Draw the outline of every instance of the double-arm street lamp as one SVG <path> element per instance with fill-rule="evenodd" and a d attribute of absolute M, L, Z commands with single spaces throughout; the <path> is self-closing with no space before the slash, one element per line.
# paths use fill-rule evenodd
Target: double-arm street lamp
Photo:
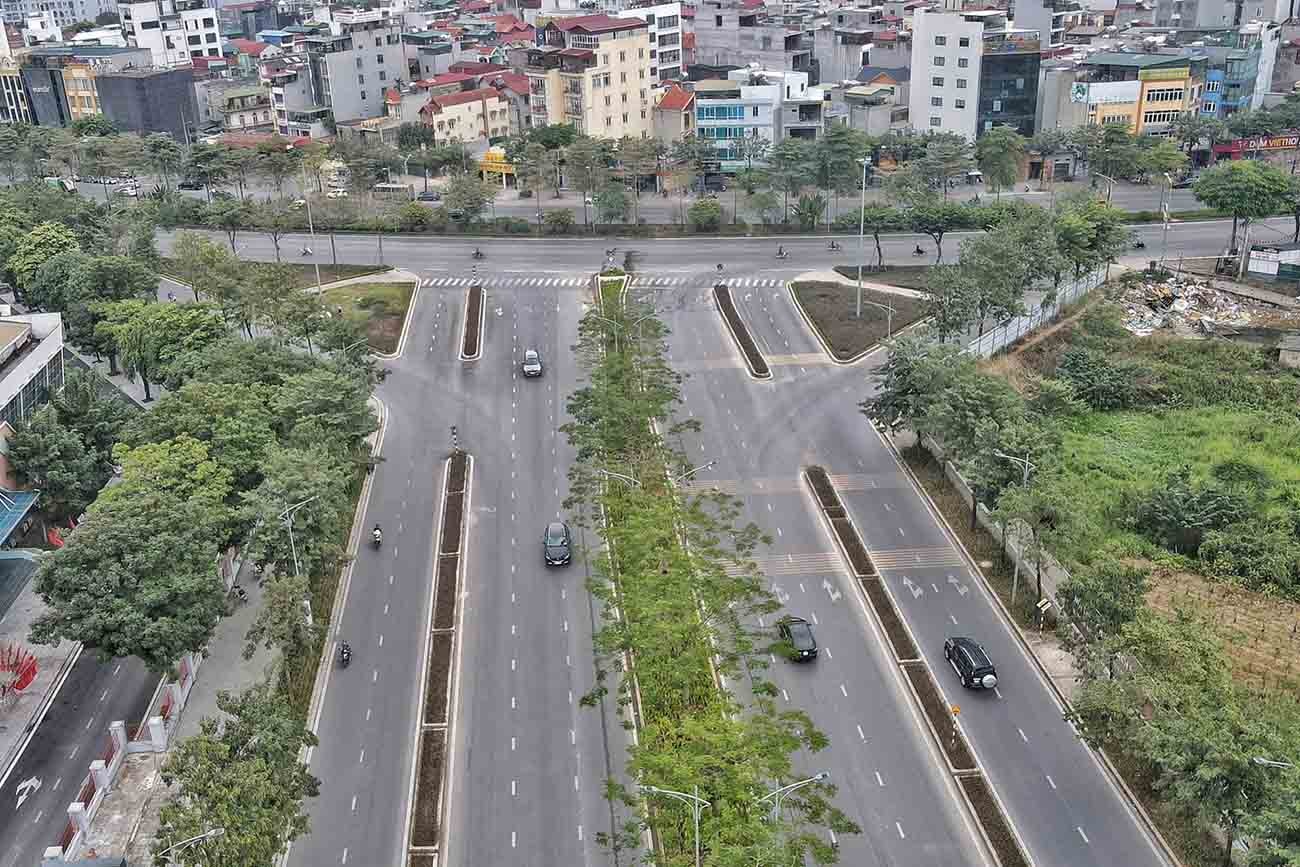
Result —
<path fill-rule="evenodd" d="M 784 796 L 802 787 L 826 780 L 830 776 L 828 772 L 824 771 L 809 778 L 792 783 L 777 789 L 756 800 L 756 805 L 772 799 L 772 806 L 771 819 L 774 823 L 778 821 L 780 816 L 781 801 Z"/>
<path fill-rule="evenodd" d="M 689 470 L 675 477 L 671 478 L 670 485 L 675 485 L 680 482 L 689 478 L 697 473 L 711 468 L 715 466 L 718 461 L 712 460 L 704 464 Z"/>
<path fill-rule="evenodd" d="M 225 834 L 225 827 L 214 827 L 200 834 L 179 842 L 158 853 L 157 857 L 162 858 L 174 852 L 178 853 L 211 839 L 219 838 Z"/>
<path fill-rule="evenodd" d="M 698 796 L 698 786 L 693 787 L 693 794 L 670 790 L 650 785 L 640 785 L 638 788 L 641 794 L 654 794 L 669 797 L 687 804 L 691 809 L 693 818 L 695 863 L 696 867 L 700 867 L 701 861 L 699 828 L 702 809 L 711 806 L 710 802 Z"/>
<path fill-rule="evenodd" d="M 994 455 L 999 458 L 1009 461 L 1022 467 L 1022 487 L 1027 487 L 1030 471 L 1036 467 L 1029 458 L 1028 453 L 1024 458 L 1011 455 L 995 450 Z M 1013 585 L 1010 603 L 1014 606 L 1018 588 L 1018 577 L 1020 569 L 1021 557 L 1016 557 L 1013 579 Z"/>
<path fill-rule="evenodd" d="M 1294 767 L 1293 762 L 1274 760 L 1259 756 L 1252 759 L 1257 766 L 1280 769 L 1290 769 Z"/>

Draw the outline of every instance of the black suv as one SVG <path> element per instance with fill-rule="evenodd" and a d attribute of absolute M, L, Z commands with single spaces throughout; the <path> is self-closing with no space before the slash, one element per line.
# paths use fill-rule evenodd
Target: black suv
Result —
<path fill-rule="evenodd" d="M 787 616 L 779 620 L 777 625 L 780 639 L 789 645 L 793 661 L 810 661 L 816 659 L 818 655 L 818 646 L 811 625 L 803 618 L 791 616 Z"/>
<path fill-rule="evenodd" d="M 559 521 L 548 523 L 543 537 L 544 553 L 544 558 L 546 565 L 567 565 L 571 559 L 571 538 L 570 531 L 566 523 Z"/>
<path fill-rule="evenodd" d="M 953 636 L 946 639 L 944 647 L 944 655 L 961 679 L 962 685 L 967 688 L 993 689 L 997 684 L 996 669 L 984 648 L 977 642 L 970 638 Z"/>

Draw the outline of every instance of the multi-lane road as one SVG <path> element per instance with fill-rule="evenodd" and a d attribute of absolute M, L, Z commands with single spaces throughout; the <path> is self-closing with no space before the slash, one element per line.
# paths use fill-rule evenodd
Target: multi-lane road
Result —
<path fill-rule="evenodd" d="M 671 360 L 686 377 L 681 413 L 703 423 L 682 447 L 716 466 L 693 482 L 733 491 L 774 542 L 758 561 L 787 610 L 812 620 L 826 652 L 814 665 L 773 667 L 783 700 L 805 709 L 832 740 L 828 752 L 798 758 L 806 770 L 831 769 L 840 805 L 864 832 L 839 841 L 845 864 L 983 865 L 988 861 L 948 776 L 799 478 L 799 469 L 816 462 L 830 470 L 941 686 L 956 703 L 973 746 L 1037 865 L 1165 865 L 1163 858 L 1093 757 L 1062 719 L 1062 708 L 951 539 L 855 406 L 870 390 L 871 359 L 849 368 L 827 364 L 782 287 L 794 274 L 856 260 L 850 251 L 829 258 L 824 238 L 784 239 L 790 258 L 776 261 L 774 239 L 477 241 L 400 237 L 384 242 L 387 261 L 418 273 L 422 281 L 402 353 L 377 393 L 387 408 L 381 450 L 363 525 L 383 524 L 384 546 L 359 550 L 335 632 L 356 650 L 352 667 L 331 672 L 323 698 L 311 770 L 323 779 L 322 794 L 310 804 L 313 832 L 293 843 L 291 864 L 402 864 L 439 491 L 452 425 L 475 460 L 462 597 L 460 670 L 442 865 L 607 864 L 611 856 L 595 842 L 612 820 L 600 786 L 623 767 L 629 737 L 612 708 L 579 708 L 593 680 L 591 637 L 596 614 L 585 588 L 585 565 L 550 570 L 541 565 L 540 536 L 544 523 L 561 515 L 570 453 L 561 434 L 565 399 L 583 380 L 571 350 L 589 292 L 589 278 L 611 245 L 638 255 L 634 292 L 653 303 L 670 328 Z M 707 294 L 721 261 L 744 315 L 774 366 L 772 382 L 750 380 Z M 997 694 L 963 694 L 942 659 L 942 638 L 954 632 L 978 637 L 996 658 L 1002 681 Z M 489 294 L 483 356 L 474 363 L 457 359 L 471 250 L 477 244 L 488 255 L 477 267 Z M 1213 255 L 1223 242 L 1225 223 L 1175 224 L 1169 234 L 1170 255 Z M 339 236 L 340 261 L 374 261 L 377 248 L 369 237 Z M 525 348 L 539 348 L 547 368 L 541 380 L 523 380 L 516 371 Z M 885 238 L 886 259 L 909 262 L 915 236 Z M 271 259 L 270 241 L 248 232 L 240 237 L 242 255 Z M 1142 227 L 1149 248 L 1160 240 L 1160 227 Z M 1290 234 L 1280 220 L 1259 229 Z"/>

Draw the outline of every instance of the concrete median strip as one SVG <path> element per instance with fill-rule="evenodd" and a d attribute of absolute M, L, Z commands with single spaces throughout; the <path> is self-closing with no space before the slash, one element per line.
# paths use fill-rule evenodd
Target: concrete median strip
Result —
<path fill-rule="evenodd" d="M 485 289 L 479 284 L 474 284 L 466 291 L 466 302 L 463 326 L 462 348 L 459 356 L 462 361 L 474 361 L 481 358 L 484 326 Z"/>
<path fill-rule="evenodd" d="M 1032 861 L 986 777 L 958 721 L 956 708 L 947 700 L 928 665 L 920 656 L 916 641 L 897 607 L 887 584 L 879 574 L 857 530 L 843 505 L 831 476 L 820 465 L 804 468 L 803 474 L 844 557 L 854 571 L 869 608 L 889 642 L 897 665 L 901 668 L 913 699 L 926 720 L 926 726 L 944 758 L 948 771 L 956 780 L 962 798 L 993 858 L 1002 867 L 1032 867 Z"/>
<path fill-rule="evenodd" d="M 745 360 L 750 375 L 756 379 L 768 380 L 772 378 L 770 367 L 757 346 L 748 328 L 741 317 L 733 299 L 729 288 L 723 284 L 717 284 L 713 290 L 714 299 L 727 327 L 737 344 Z"/>
<path fill-rule="evenodd" d="M 446 462 L 443 481 L 442 514 L 439 524 L 438 554 L 433 572 L 434 587 L 431 596 L 420 714 L 416 734 L 416 759 L 412 774 L 407 829 L 407 856 L 409 865 L 427 864 L 440 853 L 445 811 L 450 800 L 452 726 L 459 643 L 459 603 L 466 504 L 470 495 L 473 461 L 468 454 L 457 449 Z"/>

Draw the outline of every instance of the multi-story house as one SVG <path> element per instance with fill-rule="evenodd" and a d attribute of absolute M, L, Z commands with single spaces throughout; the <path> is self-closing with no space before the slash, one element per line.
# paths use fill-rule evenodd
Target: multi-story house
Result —
<path fill-rule="evenodd" d="M 1037 31 L 1043 50 L 1054 50 L 1066 44 L 1066 33 L 1084 22 L 1084 7 L 1076 0 L 1019 0 L 1014 5 L 1014 23 L 1017 28 Z"/>
<path fill-rule="evenodd" d="M 1178 31 L 1176 37 L 1180 44 L 1194 43 L 1197 47 L 1189 51 L 1207 57 L 1205 84 L 1199 109 L 1203 116 L 1226 118 L 1239 111 L 1258 109 L 1263 103 L 1264 95 L 1270 90 L 1281 44 L 1281 25 L 1256 21 L 1228 31 Z"/>
<path fill-rule="evenodd" d="M 80 21 L 92 21 L 101 14 L 115 11 L 117 5 L 115 0 L 0 0 L 0 15 L 5 23 L 19 24 L 28 18 L 47 11 L 51 14 L 56 27 L 66 27 Z"/>
<path fill-rule="evenodd" d="M 821 81 L 814 52 L 813 20 L 811 15 L 797 11 L 772 13 L 758 0 L 703 0 L 697 6 L 695 15 L 696 55 L 698 63 L 710 66 L 742 66 L 755 63 L 763 69 L 805 72 L 813 82 Z"/>
<path fill-rule="evenodd" d="M 1296 17 L 1295 0 L 1154 0 L 1154 24 L 1158 27 L 1187 28 L 1234 28 L 1253 20 L 1280 23 Z"/>
<path fill-rule="evenodd" d="M 283 55 L 263 63 L 259 71 L 260 80 L 269 88 L 275 120 L 275 132 L 282 136 L 294 138 L 307 137 L 318 139 L 328 135 L 332 119 L 331 109 L 320 100 L 315 89 L 309 63 L 305 55 Z"/>
<path fill-rule="evenodd" d="M 533 125 L 572 123 L 581 133 L 610 138 L 647 137 L 652 129 L 652 89 L 655 83 L 650 76 L 650 45 L 647 23 L 638 18 L 618 18 L 601 14 L 549 20 L 538 32 L 538 46 L 527 50 L 525 71 L 530 81 L 529 107 Z"/>
<path fill-rule="evenodd" d="M 1181 114 L 1201 109 L 1207 60 L 1204 54 L 1191 52 L 1182 55 L 1140 54 L 1101 52 L 1088 57 L 1081 66 L 1079 79 L 1074 85 L 1075 101 L 1087 104 L 1089 123 L 1124 122 L 1136 133 L 1158 135 L 1167 133 L 1173 121 Z"/>
<path fill-rule="evenodd" d="M 377 117 L 385 114 L 384 91 L 400 80 L 410 80 L 401 38 L 400 20 L 391 16 L 388 9 L 360 10 L 339 9 L 331 12 L 334 32 L 307 37 L 303 42 L 312 79 L 313 104 L 328 107 L 336 122 Z"/>
<path fill-rule="evenodd" d="M 269 90 L 258 83 L 229 89 L 219 95 L 223 132 L 270 131 L 274 130 L 275 122 Z"/>
<path fill-rule="evenodd" d="M 434 132 L 435 141 L 442 143 L 455 142 L 470 144 L 504 139 L 511 134 L 511 114 L 510 105 L 495 88 L 487 87 L 432 97 L 420 112 L 422 121 Z"/>
<path fill-rule="evenodd" d="M 1027 137 L 1034 133 L 1041 54 L 1038 31 L 1011 28 L 1004 10 L 988 9 L 942 12 L 918 10 L 914 13 L 909 109 L 911 124 L 916 130 L 955 133 L 972 140 L 995 126 L 1011 126 Z"/>
<path fill-rule="evenodd" d="M 744 139 L 762 139 L 774 145 L 788 137 L 816 139 L 825 127 L 826 94 L 824 86 L 810 87 L 806 72 L 747 69 L 730 71 L 726 80 L 704 80 L 695 83 L 694 98 L 696 136 L 713 144 L 717 152 L 721 171 L 730 173 L 746 167 L 738 143 Z"/>
<path fill-rule="evenodd" d="M 160 67 L 189 65 L 192 57 L 222 57 L 222 40 L 216 0 L 139 0 L 139 2 L 124 2 L 119 4 L 118 11 L 124 33 L 131 44 L 150 50 L 152 57 L 152 65 Z"/>
<path fill-rule="evenodd" d="M 639 18 L 647 23 L 650 42 L 650 76 L 653 81 L 664 83 L 684 79 L 682 11 L 681 3 L 676 2 L 651 5 L 630 6 L 625 0 L 605 0 L 606 10 L 617 18 Z"/>

